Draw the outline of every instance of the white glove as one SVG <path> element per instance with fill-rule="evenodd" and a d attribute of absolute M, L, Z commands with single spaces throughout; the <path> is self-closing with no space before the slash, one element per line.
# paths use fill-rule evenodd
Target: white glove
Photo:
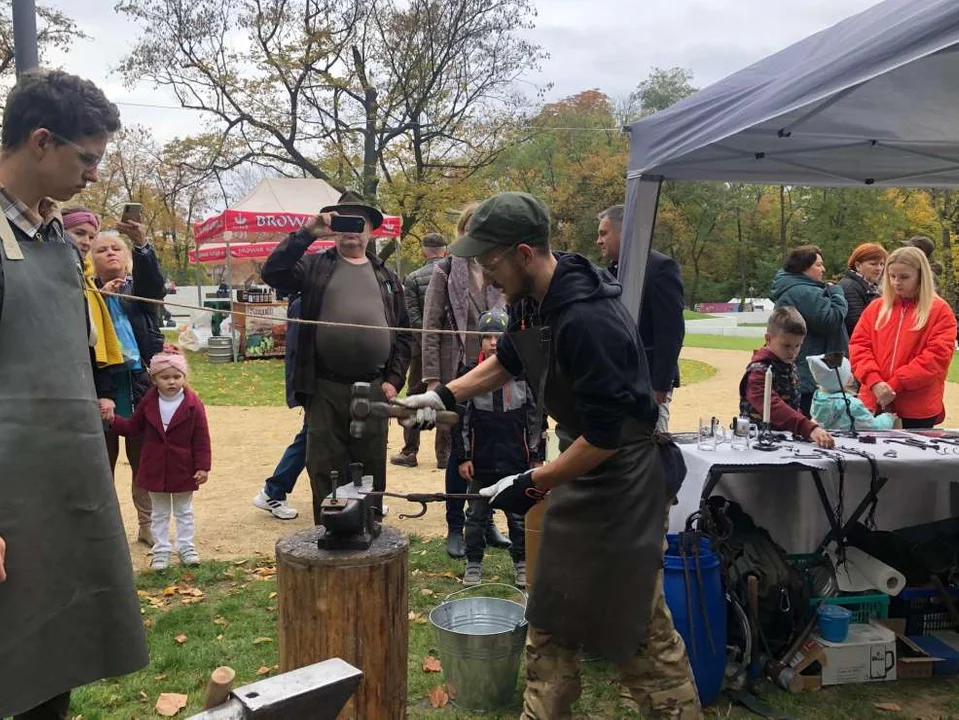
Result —
<path fill-rule="evenodd" d="M 417 410 L 415 415 L 401 420 L 400 424 L 406 428 L 431 429 L 436 425 L 436 412 L 447 409 L 439 395 L 434 391 L 428 391 L 424 393 L 410 396 L 397 402 L 405 407 Z"/>
<path fill-rule="evenodd" d="M 532 481 L 532 470 L 522 473 L 508 476 L 501 479 L 491 486 L 481 489 L 478 493 L 490 499 L 490 507 L 521 515 L 525 515 L 529 510 L 545 497 L 546 492 L 536 487 Z"/>
<path fill-rule="evenodd" d="M 492 485 L 480 489 L 479 494 L 489 498 L 493 498 L 501 492 L 512 486 L 521 474 L 514 474 L 501 479 Z"/>

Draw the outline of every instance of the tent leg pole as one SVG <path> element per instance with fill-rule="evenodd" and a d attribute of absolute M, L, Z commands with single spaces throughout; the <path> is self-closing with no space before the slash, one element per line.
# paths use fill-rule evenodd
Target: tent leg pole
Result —
<path fill-rule="evenodd" d="M 227 240 L 225 249 L 226 251 L 226 264 L 229 304 L 231 325 L 230 323 L 230 335 L 233 361 L 235 364 L 238 360 L 238 349 L 234 340 L 234 324 L 235 320 L 234 311 L 234 301 L 233 282 L 230 244 Z"/>

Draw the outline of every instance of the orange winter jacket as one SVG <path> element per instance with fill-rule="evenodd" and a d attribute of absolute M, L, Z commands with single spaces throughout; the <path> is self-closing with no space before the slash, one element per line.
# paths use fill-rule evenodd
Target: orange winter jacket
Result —
<path fill-rule="evenodd" d="M 957 331 L 956 319 L 949 305 L 938 296 L 934 299 L 926 325 L 920 330 L 914 330 L 916 303 L 897 299 L 889 319 L 877 330 L 875 324 L 882 307 L 882 298 L 874 300 L 864 311 L 850 341 L 849 355 L 854 374 L 861 384 L 859 397 L 874 413 L 877 409 L 877 402 L 870 388 L 878 382 L 887 382 L 896 394 L 893 406 L 886 409 L 906 419 L 924 419 L 936 417 L 940 423 L 944 417 L 943 395 L 947 372 L 954 353 Z"/>

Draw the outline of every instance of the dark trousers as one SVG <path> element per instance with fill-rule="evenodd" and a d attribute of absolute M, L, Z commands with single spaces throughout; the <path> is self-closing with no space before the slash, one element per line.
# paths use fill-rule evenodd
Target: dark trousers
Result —
<path fill-rule="evenodd" d="M 307 415 L 307 435 L 306 464 L 311 483 L 313 498 L 314 522 L 319 523 L 321 502 L 332 492 L 331 471 L 338 471 L 340 485 L 348 483 L 347 468 L 351 462 L 363 463 L 363 474 L 373 476 L 374 490 L 384 491 L 386 487 L 387 420 L 383 418 L 367 418 L 362 438 L 351 437 L 350 423 L 351 384 L 318 378 Z M 379 383 L 372 383 L 371 401 L 384 402 L 385 398 Z"/>
<path fill-rule="evenodd" d="M 462 494 L 467 492 L 467 481 L 460 476 L 458 471 L 459 461 L 455 454 L 451 454 L 447 463 L 445 477 L 445 493 L 450 494 Z M 449 533 L 462 533 L 465 525 L 465 509 L 466 501 L 462 499 L 451 499 L 446 501 L 446 519 Z"/>
<path fill-rule="evenodd" d="M 14 720 L 68 720 L 69 716 L 70 700 L 70 690 L 51 699 L 32 709 L 18 715 L 14 716 Z"/>
<path fill-rule="evenodd" d="M 814 395 L 814 393 L 801 393 L 800 398 L 800 410 L 805 417 L 811 418 L 811 406 Z"/>
<path fill-rule="evenodd" d="M 136 481 L 142 446 L 142 436 L 124 438 L 127 459 L 130 464 L 132 472 L 132 479 L 131 483 L 133 503 L 137 513 L 140 536 L 147 538 L 151 537 L 151 521 L 152 505 L 149 492 L 137 486 Z M 120 437 L 112 431 L 108 430 L 105 435 L 111 469 L 115 477 L 115 469 L 119 454 Z"/>
<path fill-rule="evenodd" d="M 465 527 L 466 558 L 468 562 L 482 562 L 486 545 L 485 535 L 486 529 L 492 518 L 493 511 L 487 500 L 471 499 L 468 503 Z M 508 532 L 511 543 L 510 554 L 514 562 L 525 561 L 525 521 L 522 515 L 506 512 Z M 493 485 L 502 477 L 498 475 L 474 475 L 473 480 L 468 483 L 468 493 L 478 493 L 480 489 Z"/>
<path fill-rule="evenodd" d="M 427 386 L 422 380 L 422 349 L 419 341 L 415 340 L 413 345 L 409 369 L 408 388 L 408 395 L 420 394 L 426 391 Z M 435 430 L 435 441 L 434 446 L 438 465 L 445 465 L 449 458 L 451 441 L 449 429 L 444 426 L 437 426 Z M 403 428 L 404 444 L 401 454 L 406 455 L 416 455 L 420 448 L 420 430 L 416 428 Z"/>
<path fill-rule="evenodd" d="M 265 492 L 271 500 L 285 501 L 288 494 L 292 492 L 299 476 L 306 466 L 307 444 L 307 415 L 304 413 L 303 425 L 289 446 L 285 450 L 272 475 L 265 483 Z"/>
<path fill-rule="evenodd" d="M 905 429 L 930 429 L 934 427 L 937 419 L 935 416 L 931 418 L 919 419 L 901 418 L 902 428 Z"/>

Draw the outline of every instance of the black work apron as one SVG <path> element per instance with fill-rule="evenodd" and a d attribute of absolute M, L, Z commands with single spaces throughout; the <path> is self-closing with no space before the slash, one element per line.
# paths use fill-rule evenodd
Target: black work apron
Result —
<path fill-rule="evenodd" d="M 544 519 L 543 536 L 526 616 L 531 626 L 553 634 L 563 645 L 580 646 L 587 652 L 601 654 L 614 663 L 633 656 L 645 641 L 657 571 L 662 567 L 664 481 L 658 453 L 651 440 L 654 426 L 627 419 L 622 448 L 590 473 L 552 490 Z M 571 386 L 554 354 L 549 327 L 527 329 L 509 335 L 523 363 L 529 384 L 538 391 L 537 399 L 562 428 L 558 433 L 564 446 L 581 434 L 581 421 L 573 406 Z"/>
<path fill-rule="evenodd" d="M 0 319 L 0 536 L 7 542 L 6 581 L 0 584 L 0 717 L 22 713 L 66 691 L 106 677 L 129 673 L 147 665 L 148 659 L 131 561 L 113 484 L 93 382 L 86 328 L 86 309 L 76 251 L 64 243 L 17 242 L 2 215 L 3 310 Z"/>

